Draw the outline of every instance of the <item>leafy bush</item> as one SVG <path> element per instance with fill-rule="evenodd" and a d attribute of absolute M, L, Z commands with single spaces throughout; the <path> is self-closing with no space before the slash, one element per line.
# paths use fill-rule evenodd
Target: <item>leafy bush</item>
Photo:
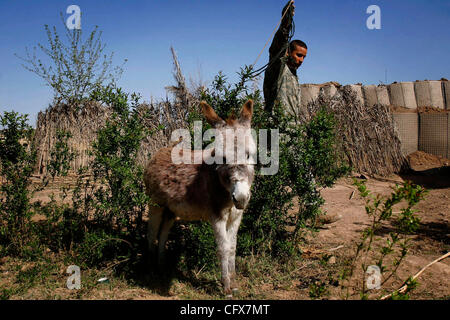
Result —
<path fill-rule="evenodd" d="M 229 84 L 223 74 L 218 73 L 211 87 L 202 92 L 202 99 L 211 105 L 219 116 L 225 118 L 233 114 L 238 114 L 243 103 L 249 99 L 254 100 L 254 113 L 251 126 L 259 133 L 259 129 L 278 129 L 280 134 L 279 157 L 279 172 L 274 175 L 260 175 L 261 163 L 256 166 L 254 182 L 252 186 L 252 197 L 243 217 L 238 236 L 238 255 L 247 255 L 252 253 L 267 254 L 277 257 L 291 257 L 299 253 L 298 247 L 300 230 L 311 225 L 317 215 L 321 214 L 320 207 L 324 202 L 320 195 L 319 188 L 332 186 L 336 179 L 348 172 L 348 167 L 343 163 L 339 154 L 335 151 L 336 138 L 334 129 L 336 125 L 333 115 L 322 108 L 308 123 L 301 125 L 294 124 L 293 118 L 283 110 L 282 106 L 277 105 L 271 115 L 264 110 L 260 90 L 250 91 L 247 84 L 251 79 L 251 69 L 246 67 L 240 70 L 240 82 L 234 85 Z M 186 229 L 177 229 L 179 237 L 195 241 L 195 249 L 187 247 L 183 254 L 190 266 L 214 268 L 215 247 L 211 227 L 205 223 L 199 224 L 190 224 Z M 203 130 L 210 127 L 198 113 L 192 113 L 189 118 L 191 123 L 195 120 L 203 120 Z M 299 208 L 293 212 L 295 203 Z"/>
<path fill-rule="evenodd" d="M 169 250 L 173 252 L 175 256 L 179 259 L 178 266 L 181 270 L 193 270 L 197 269 L 212 270 L 218 266 L 218 260 L 215 253 L 216 251 L 216 245 L 213 231 L 209 222 L 197 221 L 186 224 L 176 224 L 172 230 L 169 237 L 175 241 L 169 241 Z"/>
<path fill-rule="evenodd" d="M 35 149 L 31 143 L 34 131 L 27 123 L 27 115 L 20 115 L 15 112 L 5 112 L 0 117 L 0 121 L 2 128 L 0 139 L 0 176 L 3 181 L 0 187 L 0 254 L 9 254 L 26 255 L 31 252 L 37 246 L 32 236 L 32 226 L 31 219 L 33 212 L 30 202 L 30 192 L 29 187 L 31 183 L 31 176 L 36 160 L 36 153 Z"/>
<path fill-rule="evenodd" d="M 97 137 L 92 146 L 93 161 L 91 165 L 93 176 L 83 180 L 81 171 L 78 182 L 73 194 L 73 207 L 85 218 L 87 231 L 77 252 L 84 257 L 87 262 L 95 263 L 123 255 L 137 254 L 143 242 L 144 227 L 142 219 L 150 198 L 145 194 L 143 178 L 143 169 L 136 161 L 136 156 L 142 140 L 149 132 L 144 126 L 142 116 L 137 109 L 140 97 L 136 94 L 128 95 L 119 88 L 111 87 L 105 87 L 95 91 L 90 98 L 104 103 L 112 108 L 112 115 L 106 122 L 105 126 L 98 131 Z M 104 243 L 93 251 L 88 250 L 89 244 L 100 242 Z"/>
<path fill-rule="evenodd" d="M 68 172 L 70 168 L 70 162 L 76 157 L 76 153 L 70 151 L 68 144 L 68 139 L 72 138 L 72 134 L 64 130 L 56 130 L 56 141 L 53 149 L 50 153 L 50 159 L 48 165 L 48 170 L 53 180 L 57 176 L 67 176 Z"/>
<path fill-rule="evenodd" d="M 88 266 L 113 260 L 119 257 L 129 257 L 143 251 L 145 228 L 142 219 L 149 200 L 144 190 L 143 169 L 135 160 L 142 140 L 149 132 L 144 126 L 143 114 L 138 112 L 139 95 L 128 95 L 119 88 L 111 87 L 103 87 L 93 92 L 91 99 L 102 102 L 111 107 L 112 113 L 102 128 L 97 133 L 97 138 L 92 145 L 91 155 L 93 159 L 88 167 L 80 169 L 75 187 L 72 193 L 72 203 L 64 203 L 67 193 L 66 187 L 63 187 L 63 195 L 59 200 L 53 194 L 49 203 L 36 205 L 36 209 L 47 218 L 39 226 L 39 239 L 53 250 L 68 250 L 79 265 Z M 53 179 L 57 176 L 65 176 L 70 168 L 69 164 L 75 155 L 68 149 L 68 140 L 71 136 L 67 132 L 59 131 L 51 155 L 48 171 Z M 86 174 L 89 168 L 91 174 Z"/>

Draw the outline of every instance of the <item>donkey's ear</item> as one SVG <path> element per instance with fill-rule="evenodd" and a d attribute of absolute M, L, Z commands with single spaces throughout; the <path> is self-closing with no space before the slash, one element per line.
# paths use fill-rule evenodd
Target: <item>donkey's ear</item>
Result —
<path fill-rule="evenodd" d="M 225 124 L 225 121 L 216 114 L 216 113 L 211 106 L 208 105 L 205 101 L 201 101 L 200 104 L 202 108 L 202 112 L 206 119 L 208 123 L 215 127 L 222 124 Z"/>
<path fill-rule="evenodd" d="M 253 111 L 253 100 L 250 99 L 244 104 L 240 115 L 239 122 L 243 123 L 244 124 L 250 125 L 252 117 Z"/>

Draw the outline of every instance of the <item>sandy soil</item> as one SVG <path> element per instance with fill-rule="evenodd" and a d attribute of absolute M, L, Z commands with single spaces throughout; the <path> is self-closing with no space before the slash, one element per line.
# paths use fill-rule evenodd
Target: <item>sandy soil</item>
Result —
<path fill-rule="evenodd" d="M 441 256 L 450 250 L 450 188 L 442 188 L 430 189 L 425 199 L 416 206 L 417 214 L 421 220 L 421 226 L 417 235 L 411 237 L 410 251 L 398 272 L 397 282 L 390 284 L 394 289 L 400 287 L 402 282 L 419 271 L 430 262 Z M 321 230 L 311 242 L 311 247 L 323 250 L 329 248 L 344 246 L 336 251 L 336 258 L 348 256 L 355 250 L 354 244 L 359 238 L 363 229 L 369 226 L 369 221 L 365 212 L 363 200 L 355 193 L 351 200 L 348 200 L 355 189 L 347 179 L 343 179 L 334 187 L 323 191 L 323 195 L 326 200 L 324 208 L 329 214 L 336 213 L 342 215 L 342 219 L 326 226 L 329 228 Z M 431 266 L 418 278 L 419 286 L 411 295 L 412 298 L 423 299 L 433 299 L 450 297 L 450 259 L 446 259 Z M 366 184 L 371 191 L 387 196 L 390 194 L 390 187 L 396 183 L 369 179 Z M 391 180 L 399 182 L 403 181 L 401 176 L 392 176 Z"/>
<path fill-rule="evenodd" d="M 398 183 L 408 180 L 427 188 L 428 194 L 415 208 L 421 220 L 420 228 L 415 236 L 411 236 L 410 251 L 393 281 L 386 283 L 387 287 L 383 288 L 388 292 L 399 288 L 408 277 L 414 275 L 429 263 L 450 251 L 450 171 L 450 160 L 420 152 L 409 155 L 408 160 L 412 169 L 410 172 L 401 175 L 393 175 L 389 177 L 380 179 L 367 178 L 366 185 L 373 193 L 388 196 L 391 192 L 391 187 Z M 322 194 L 325 200 L 324 210 L 330 215 L 336 214 L 341 215 L 342 219 L 325 226 L 316 236 L 311 238 L 309 244 L 309 251 L 316 249 L 323 253 L 327 252 L 335 256 L 336 263 L 352 254 L 355 249 L 355 243 L 360 237 L 361 231 L 369 225 L 369 221 L 365 212 L 363 199 L 359 195 L 350 178 L 342 178 L 334 187 L 323 190 Z M 450 299 L 450 259 L 448 258 L 430 266 L 417 280 L 419 285 L 411 294 L 411 299 Z M 386 226 L 386 233 L 379 235 L 387 237 L 390 226 Z M 327 250 L 338 247 L 338 250 L 331 252 Z"/>

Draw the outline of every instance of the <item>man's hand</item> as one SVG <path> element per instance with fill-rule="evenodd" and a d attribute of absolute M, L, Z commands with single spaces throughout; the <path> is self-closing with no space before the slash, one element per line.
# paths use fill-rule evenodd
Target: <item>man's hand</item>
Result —
<path fill-rule="evenodd" d="M 294 0 L 290 0 L 288 4 L 286 4 L 282 11 L 282 16 L 284 15 L 286 10 L 291 10 L 291 14 L 294 15 L 295 13 L 295 9 Z"/>

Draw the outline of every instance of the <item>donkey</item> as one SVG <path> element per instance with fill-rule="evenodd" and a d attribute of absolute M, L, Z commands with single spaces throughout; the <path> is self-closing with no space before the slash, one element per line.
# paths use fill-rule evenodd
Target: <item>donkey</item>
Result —
<path fill-rule="evenodd" d="M 238 292 L 238 287 L 235 278 L 235 259 L 237 234 L 244 210 L 250 200 L 250 190 L 254 177 L 253 157 L 256 153 L 256 144 L 250 132 L 251 120 L 253 112 L 253 101 L 249 100 L 244 104 L 238 119 L 234 115 L 225 121 L 216 114 L 212 107 L 205 102 L 201 102 L 202 112 L 208 122 L 223 137 L 223 147 L 216 146 L 202 150 L 187 150 L 180 149 L 179 156 L 188 151 L 194 158 L 197 152 L 201 153 L 202 158 L 201 164 L 176 164 L 171 160 L 174 152 L 173 146 L 161 149 L 154 155 L 146 167 L 144 177 L 147 193 L 158 206 L 150 206 L 150 213 L 148 227 L 148 238 L 150 253 L 158 255 L 158 266 L 163 264 L 165 246 L 169 232 L 175 220 L 193 221 L 198 220 L 209 221 L 213 228 L 222 274 L 221 278 L 225 293 L 227 297 L 232 297 L 232 292 Z M 245 150 L 245 161 L 236 161 L 235 154 L 241 154 Z"/>

